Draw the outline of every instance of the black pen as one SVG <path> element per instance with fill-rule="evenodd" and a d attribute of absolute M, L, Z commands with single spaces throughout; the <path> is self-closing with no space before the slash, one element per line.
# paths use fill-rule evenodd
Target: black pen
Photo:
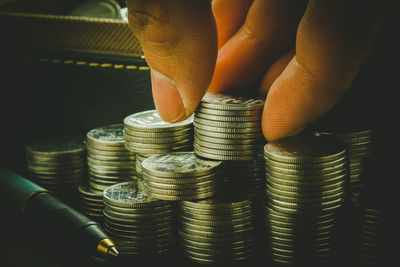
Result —
<path fill-rule="evenodd" d="M 52 237 L 63 245 L 79 250 L 80 253 L 86 253 L 89 255 L 99 254 L 105 256 L 118 256 L 118 252 L 114 244 L 104 232 L 98 223 L 93 221 L 78 211 L 56 198 L 45 189 L 7 169 L 0 168 L 0 203 L 7 203 L 7 209 L 16 216 L 20 216 L 25 222 L 40 232 Z"/>

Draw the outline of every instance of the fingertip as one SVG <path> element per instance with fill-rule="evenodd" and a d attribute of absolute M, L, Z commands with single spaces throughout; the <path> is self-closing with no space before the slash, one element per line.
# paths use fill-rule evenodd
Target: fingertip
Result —
<path fill-rule="evenodd" d="M 153 97 L 154 102 L 157 110 L 162 119 L 168 122 L 177 122 L 183 120 L 186 116 L 186 112 L 185 107 L 183 103 L 182 98 L 176 86 L 176 84 L 173 80 L 158 72 L 154 70 L 151 70 L 151 78 Z"/>

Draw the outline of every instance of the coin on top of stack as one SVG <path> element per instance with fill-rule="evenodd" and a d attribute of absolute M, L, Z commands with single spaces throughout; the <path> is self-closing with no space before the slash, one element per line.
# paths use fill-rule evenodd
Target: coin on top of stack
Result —
<path fill-rule="evenodd" d="M 344 203 L 346 190 L 345 185 L 348 174 L 348 163 L 347 152 L 344 144 L 337 140 L 322 136 L 303 135 L 279 140 L 266 144 L 264 150 L 266 173 L 266 184 L 265 191 L 266 199 L 264 205 L 267 238 L 271 252 L 272 262 L 279 264 L 319 264 L 331 260 L 333 244 L 332 239 L 339 210 Z"/>
<path fill-rule="evenodd" d="M 120 255 L 126 256 L 158 254 L 172 251 L 177 246 L 177 236 L 176 207 L 173 202 L 153 199 L 142 193 L 138 186 L 137 180 L 116 184 L 103 191 L 104 209 L 104 226 L 105 230 L 115 243 Z"/>
<path fill-rule="evenodd" d="M 338 139 L 346 144 L 349 156 L 349 169 L 350 173 L 349 180 L 349 196 L 352 203 L 359 207 L 360 205 L 360 195 L 362 191 L 365 186 L 365 180 L 367 168 L 370 159 L 372 154 L 373 136 L 372 130 L 366 129 L 367 130 L 362 130 L 336 133 L 332 132 L 328 132 L 320 131 L 314 133 L 317 135 L 326 135 L 334 137 Z"/>
<path fill-rule="evenodd" d="M 265 140 L 261 131 L 261 122 L 262 112 L 264 105 L 264 100 L 257 98 L 241 96 L 226 95 L 217 93 L 206 93 L 199 105 L 194 116 L 194 129 L 195 133 L 194 142 L 194 150 L 197 155 L 206 158 L 220 160 L 254 160 L 262 150 Z"/>
<path fill-rule="evenodd" d="M 243 263 L 254 257 L 254 245 L 255 231 L 253 205 L 251 199 L 239 200 L 232 200 L 217 198 L 194 201 L 184 201 L 180 202 L 180 227 L 179 231 L 182 249 L 185 256 L 189 261 L 200 264 L 234 264 Z"/>
<path fill-rule="evenodd" d="M 192 150 L 187 152 L 173 152 L 161 155 L 152 156 L 146 159 L 142 162 L 142 169 L 145 187 L 150 196 L 157 199 L 168 200 L 187 200 L 202 199 L 214 196 L 220 191 L 222 161 L 208 160 L 198 158 Z"/>
<path fill-rule="evenodd" d="M 77 185 L 87 178 L 86 152 L 86 148 L 83 137 L 79 135 L 55 135 L 51 136 L 38 137 L 31 140 L 25 145 L 27 168 L 32 180 L 52 192 L 61 199 L 71 204 L 75 198 L 77 190 Z"/>
<path fill-rule="evenodd" d="M 130 151 L 144 155 L 151 154 L 163 154 L 175 151 L 184 151 L 192 148 L 193 138 L 193 130 L 192 126 L 193 122 L 193 118 L 191 117 L 181 122 L 175 123 L 170 123 L 163 121 L 156 110 L 148 110 L 127 116 L 124 120 L 124 135 L 126 148 Z"/>
<path fill-rule="evenodd" d="M 136 174 L 136 159 L 135 154 L 127 150 L 124 145 L 123 130 L 123 124 L 113 124 L 96 128 L 89 131 L 86 139 L 88 154 L 87 159 L 89 170 L 89 183 L 90 187 L 96 190 L 101 191 L 114 184 L 124 181 L 128 181 L 133 179 L 137 179 Z"/>

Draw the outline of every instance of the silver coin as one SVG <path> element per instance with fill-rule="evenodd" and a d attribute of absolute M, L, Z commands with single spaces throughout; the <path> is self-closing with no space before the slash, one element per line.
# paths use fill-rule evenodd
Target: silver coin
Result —
<path fill-rule="evenodd" d="M 184 189 L 178 190 L 180 189 L 171 190 L 173 189 L 162 189 L 155 187 L 150 186 L 150 185 L 145 182 L 144 184 L 150 195 L 155 194 L 159 195 L 159 196 L 163 195 L 170 196 L 181 196 L 186 198 L 184 199 L 190 199 L 190 196 L 195 195 L 212 192 L 216 192 L 213 194 L 215 195 L 217 191 L 217 186 L 212 184 L 206 187 Z"/>
<path fill-rule="evenodd" d="M 155 144 L 151 143 L 143 143 L 133 142 L 127 141 L 126 143 L 130 148 L 137 149 L 171 149 L 177 147 L 188 146 L 192 145 L 193 141 L 193 137 L 192 136 L 188 139 L 186 139 L 179 141 L 167 143 L 159 143 Z"/>
<path fill-rule="evenodd" d="M 95 180 L 96 179 L 110 180 L 117 179 L 135 179 L 137 174 L 134 172 L 130 172 L 124 173 L 120 172 L 114 173 L 98 173 L 89 169 L 89 176 L 93 176 Z"/>
<path fill-rule="evenodd" d="M 209 180 L 202 182 L 194 183 L 176 184 L 172 184 L 162 183 L 150 181 L 145 179 L 145 182 L 144 180 L 145 185 L 149 187 L 162 189 L 167 190 L 179 190 L 177 191 L 184 190 L 194 190 L 208 187 L 213 186 L 218 186 L 218 181 L 214 180 Z"/>
<path fill-rule="evenodd" d="M 158 213 L 163 212 L 169 210 L 174 210 L 174 206 L 168 203 L 162 205 L 151 207 L 128 208 L 118 207 L 106 204 L 105 206 L 105 210 L 108 210 L 113 212 L 117 212 L 123 214 L 139 214 Z"/>
<path fill-rule="evenodd" d="M 261 122 L 259 121 L 239 122 L 231 122 L 215 121 L 201 118 L 195 117 L 194 122 L 199 124 L 216 127 L 223 128 L 260 128 L 261 130 Z"/>
<path fill-rule="evenodd" d="M 136 143 L 125 142 L 126 148 L 130 151 L 135 153 L 148 154 L 157 155 L 164 154 L 181 151 L 188 151 L 193 150 L 193 147 L 191 143 L 179 146 L 174 146 L 170 148 L 161 149 L 159 148 L 143 148 L 135 147 L 134 144 Z"/>
<path fill-rule="evenodd" d="M 208 209 L 212 210 L 219 209 L 225 210 L 230 209 L 241 208 L 249 206 L 253 204 L 252 200 L 248 199 L 237 201 L 228 200 L 223 198 L 212 198 L 214 199 L 210 199 L 198 201 L 186 201 L 180 202 L 181 206 L 185 206 L 191 208 L 200 209 L 205 210 L 203 209 Z"/>
<path fill-rule="evenodd" d="M 200 193 L 193 194 L 179 195 L 173 195 L 161 194 L 153 192 L 152 192 L 148 194 L 155 199 L 163 200 L 168 201 L 174 201 L 189 200 L 204 199 L 208 198 L 213 197 L 218 194 L 218 191 L 212 191 L 214 190 Z"/>
<path fill-rule="evenodd" d="M 41 174 L 66 174 L 83 171 L 87 169 L 86 163 L 83 159 L 79 164 L 60 166 L 49 166 L 42 164 L 37 164 L 27 163 L 27 167 L 31 172 Z"/>
<path fill-rule="evenodd" d="M 193 116 L 192 116 L 185 120 L 181 122 L 175 123 L 170 123 L 163 121 L 156 110 L 149 110 L 142 112 L 136 113 L 126 117 L 124 120 L 124 124 L 126 128 L 132 131 L 158 132 L 165 131 L 175 131 L 189 127 L 191 127 L 193 120 Z"/>
<path fill-rule="evenodd" d="M 145 181 L 149 181 L 158 183 L 176 185 L 180 185 L 185 186 L 183 185 L 188 184 L 199 183 L 212 180 L 220 180 L 221 174 L 220 170 L 210 174 L 200 176 L 192 177 L 178 177 L 166 178 L 162 178 L 152 175 L 146 174 L 148 173 L 143 173 L 143 177 Z"/>
<path fill-rule="evenodd" d="M 198 128 L 195 128 L 195 133 L 203 136 L 207 136 L 216 138 L 231 139 L 251 139 L 256 138 L 265 140 L 261 132 L 247 133 L 225 133 L 206 131 L 202 130 Z"/>
<path fill-rule="evenodd" d="M 87 183 L 83 183 L 78 185 L 78 191 L 84 196 L 91 199 L 100 199 L 102 203 L 102 192 L 97 191 L 92 189 Z"/>
<path fill-rule="evenodd" d="M 205 142 L 220 144 L 228 145 L 233 144 L 231 145 L 236 145 L 255 144 L 265 144 L 265 140 L 261 138 L 238 139 L 229 139 L 219 138 L 201 135 L 202 134 L 195 133 L 195 138 L 200 141 Z"/>
<path fill-rule="evenodd" d="M 344 157 L 346 150 L 343 144 L 328 137 L 319 136 L 303 135 L 302 136 L 290 137 L 265 144 L 264 155 L 269 158 L 280 162 L 297 163 L 320 162 L 329 162 Z"/>
<path fill-rule="evenodd" d="M 220 155 L 233 156 L 248 156 L 257 157 L 258 152 L 263 149 L 261 145 L 258 150 L 257 148 L 256 148 L 252 150 L 224 150 L 213 148 L 201 146 L 198 142 L 194 143 L 194 148 L 196 152 L 200 150 L 201 151 L 205 153 Z"/>
<path fill-rule="evenodd" d="M 261 112 L 257 115 L 241 117 L 242 116 L 231 116 L 213 115 L 205 113 L 197 112 L 196 112 L 194 116 L 196 118 L 200 118 L 208 120 L 216 121 L 229 122 L 246 122 L 257 121 L 261 121 Z"/>
<path fill-rule="evenodd" d="M 126 150 L 124 147 L 124 143 L 122 142 L 117 145 L 107 145 L 102 143 L 86 142 L 87 148 L 98 149 L 96 150 L 107 151 L 120 151 L 122 152 Z"/>
<path fill-rule="evenodd" d="M 176 136 L 162 137 L 163 138 L 157 137 L 153 138 L 145 137 L 135 137 L 130 135 L 124 134 L 125 141 L 128 142 L 146 144 L 163 144 L 176 143 L 181 141 L 188 140 L 192 139 L 193 134 L 194 133 L 190 132 L 188 134 L 184 134 Z"/>
<path fill-rule="evenodd" d="M 102 144 L 108 146 L 121 146 L 124 140 L 123 137 L 123 131 L 124 125 L 122 124 L 111 124 L 113 125 L 108 125 L 96 128 L 89 131 L 86 136 L 87 136 L 87 140 L 89 143 L 98 144 Z"/>
<path fill-rule="evenodd" d="M 136 160 L 134 159 L 126 160 L 122 161 L 112 160 L 114 161 L 108 160 L 101 160 L 95 159 L 89 156 L 88 158 L 87 156 L 87 162 L 93 164 L 93 165 L 106 166 L 113 166 L 118 167 L 116 166 L 125 167 L 135 165 L 136 165 Z"/>
<path fill-rule="evenodd" d="M 158 155 L 150 157 L 146 159 L 142 162 L 142 168 L 143 172 L 152 176 L 169 178 L 176 177 L 193 177 L 206 175 L 215 172 L 222 166 L 222 162 L 218 161 L 207 160 L 201 159 L 195 156 L 194 152 L 176 152 L 163 155 Z"/>
<path fill-rule="evenodd" d="M 207 142 L 202 141 L 196 138 L 194 140 L 194 147 L 197 144 L 203 147 L 211 148 L 212 149 L 214 148 L 218 150 L 231 151 L 239 150 L 243 151 L 248 150 L 253 150 L 251 151 L 257 150 L 262 151 L 263 147 L 263 144 L 218 144 Z"/>
<path fill-rule="evenodd" d="M 214 154 L 202 151 L 203 150 L 196 149 L 194 153 L 200 157 L 217 160 L 224 161 L 238 161 L 242 160 L 243 161 L 252 160 L 257 156 L 253 154 L 251 155 L 234 155 L 236 156 L 228 155 Z"/>
<path fill-rule="evenodd" d="M 251 238 L 239 241 L 227 243 L 217 244 L 219 243 L 200 242 L 189 239 L 182 238 L 182 240 L 181 241 L 183 245 L 191 245 L 189 246 L 205 249 L 218 249 L 223 251 L 224 250 L 233 250 L 237 249 L 239 250 L 245 248 L 250 248 L 254 247 L 254 243 L 252 238 L 251 240 Z"/>
<path fill-rule="evenodd" d="M 131 152 L 125 149 L 123 150 L 103 150 L 97 149 L 90 147 L 87 148 L 87 149 L 89 157 L 94 157 L 94 155 L 111 156 L 119 156 L 123 157 L 128 156 L 133 156 L 135 155 Z"/>
<path fill-rule="evenodd" d="M 180 209 L 182 213 L 191 213 L 203 215 L 220 215 L 221 217 L 225 216 L 229 216 L 235 214 L 240 214 L 249 210 L 253 210 L 251 206 L 247 206 L 235 208 L 225 209 L 216 208 L 214 209 L 202 209 L 184 206 L 185 205 L 181 205 Z"/>
<path fill-rule="evenodd" d="M 265 186 L 269 186 L 277 189 L 282 190 L 289 192 L 295 193 L 296 192 L 306 192 L 308 193 L 319 192 L 327 190 L 331 190 L 339 188 L 344 188 L 346 183 L 344 180 L 334 181 L 327 184 L 323 183 L 308 182 L 300 183 L 289 183 L 291 182 L 285 183 L 285 181 L 283 180 L 275 179 L 269 176 L 267 179 Z"/>
<path fill-rule="evenodd" d="M 203 107 L 222 110 L 262 110 L 265 102 L 263 99 L 256 97 L 237 96 L 218 93 L 213 93 L 207 92 L 203 97 L 200 103 L 200 106 Z"/>
<path fill-rule="evenodd" d="M 194 125 L 195 129 L 200 130 L 212 132 L 216 133 L 235 134 L 244 134 L 255 133 L 259 133 L 261 134 L 262 132 L 260 127 L 250 128 L 251 127 L 245 128 L 235 128 L 219 127 L 204 125 L 197 122 L 194 122 Z"/>
<path fill-rule="evenodd" d="M 89 168 L 88 171 L 90 175 L 97 177 L 101 177 L 105 178 L 109 177 L 113 177 L 117 176 L 127 178 L 136 176 L 136 172 L 135 169 L 128 170 L 122 171 L 112 170 L 102 170 L 93 168 Z"/>
<path fill-rule="evenodd" d="M 142 207 L 150 207 L 159 205 L 166 202 L 160 202 L 144 194 L 138 189 L 138 185 L 137 181 L 131 181 L 117 184 L 106 189 L 103 193 L 104 202 L 110 205 L 121 207 L 129 208 Z"/>
<path fill-rule="evenodd" d="M 56 135 L 58 136 L 53 136 L 39 137 L 35 139 L 30 140 L 25 146 L 25 150 L 28 154 L 44 157 L 65 157 L 72 154 L 81 154 L 86 151 L 86 147 L 84 143 L 84 138 L 79 135 Z"/>
<path fill-rule="evenodd" d="M 172 216 L 175 214 L 175 210 L 169 209 L 155 213 L 132 213 L 130 214 L 126 213 L 122 213 L 114 211 L 112 211 L 106 207 L 103 211 L 103 214 L 108 218 L 115 220 L 121 220 L 119 219 L 126 220 L 151 220 L 158 217 L 165 217 Z"/>
<path fill-rule="evenodd" d="M 108 155 L 101 155 L 95 154 L 91 153 L 93 154 L 88 154 L 88 156 L 87 157 L 97 161 L 109 161 L 116 162 L 114 161 L 120 162 L 124 162 L 135 161 L 136 159 L 136 154 L 134 153 L 130 153 L 129 155 L 125 156 L 116 155 L 112 156 Z"/>
<path fill-rule="evenodd" d="M 201 113 L 213 115 L 222 116 L 238 116 L 242 117 L 251 116 L 260 116 L 262 112 L 262 109 L 239 110 L 231 110 L 217 109 L 205 107 L 204 105 L 199 105 L 196 110 L 196 113 Z"/>
<path fill-rule="evenodd" d="M 158 132 L 138 131 L 132 131 L 127 128 L 123 129 L 124 135 L 135 137 L 148 138 L 164 138 L 175 137 L 183 135 L 189 135 L 193 133 L 193 127 L 188 127 L 178 130 L 174 131 Z"/>
<path fill-rule="evenodd" d="M 346 169 L 339 170 L 332 173 L 316 175 L 300 174 L 289 174 L 277 172 L 272 170 L 268 168 L 266 168 L 266 173 L 268 176 L 272 176 L 276 178 L 284 179 L 292 181 L 310 181 L 310 180 L 314 181 L 329 180 L 341 177 L 342 180 L 345 180 L 348 175 L 348 173 Z"/>
<path fill-rule="evenodd" d="M 265 163 L 268 167 L 270 166 L 284 169 L 289 170 L 304 170 L 305 172 L 309 170 L 316 170 L 314 171 L 322 170 L 327 168 L 331 168 L 340 166 L 343 164 L 348 164 L 348 159 L 345 154 L 344 156 L 335 160 L 330 161 L 326 162 L 320 162 L 298 163 L 291 163 L 281 162 L 271 159 L 267 157 L 264 157 Z"/>

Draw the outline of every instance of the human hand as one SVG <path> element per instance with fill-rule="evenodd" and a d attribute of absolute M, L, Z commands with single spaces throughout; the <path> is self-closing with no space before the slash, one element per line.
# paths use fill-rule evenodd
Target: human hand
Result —
<path fill-rule="evenodd" d="M 154 102 L 161 117 L 166 121 L 175 122 L 183 120 L 191 115 L 207 90 L 212 92 L 237 91 L 245 94 L 256 93 L 267 96 L 262 119 L 262 127 L 265 138 L 270 141 L 294 134 L 298 132 L 332 108 L 351 85 L 372 46 L 377 29 L 379 8 L 374 0 L 316 0 L 304 1 L 282 0 L 216 0 L 212 1 L 198 0 L 127 0 L 129 24 L 141 44 L 147 62 L 151 69 L 151 78 Z"/>

